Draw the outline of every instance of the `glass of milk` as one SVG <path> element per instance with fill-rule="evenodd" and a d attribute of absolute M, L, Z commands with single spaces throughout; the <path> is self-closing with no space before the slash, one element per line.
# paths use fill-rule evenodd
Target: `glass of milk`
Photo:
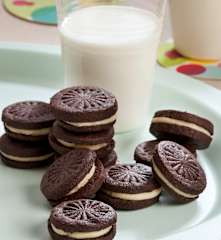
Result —
<path fill-rule="evenodd" d="M 141 128 L 145 126 L 147 119 L 149 102 L 152 90 L 154 69 L 157 49 L 159 42 L 166 2 L 166 0 L 57 0 L 57 7 L 59 19 L 59 29 L 62 46 L 62 51 L 65 74 L 65 87 L 79 85 L 96 86 L 101 87 L 113 93 L 118 100 L 119 108 L 116 126 L 116 132 L 125 132 Z"/>
<path fill-rule="evenodd" d="M 176 47 L 179 52 L 184 55 L 195 59 L 208 60 L 216 60 L 221 59 L 221 0 L 170 0 L 170 7 L 173 32 Z"/>

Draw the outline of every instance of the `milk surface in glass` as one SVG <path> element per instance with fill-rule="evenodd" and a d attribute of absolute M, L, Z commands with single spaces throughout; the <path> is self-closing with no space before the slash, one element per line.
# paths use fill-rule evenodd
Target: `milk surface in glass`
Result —
<path fill-rule="evenodd" d="M 114 94 L 117 98 L 119 105 L 118 117 L 116 126 L 116 130 L 121 132 L 135 129 L 144 126 L 147 115 L 148 105 L 151 93 L 153 81 L 153 73 L 159 36 L 159 19 L 151 12 L 133 7 L 123 6 L 94 6 L 76 10 L 71 13 L 64 19 L 59 28 L 61 37 L 63 56 L 65 71 L 65 86 L 84 85 L 97 86 L 105 88 Z"/>

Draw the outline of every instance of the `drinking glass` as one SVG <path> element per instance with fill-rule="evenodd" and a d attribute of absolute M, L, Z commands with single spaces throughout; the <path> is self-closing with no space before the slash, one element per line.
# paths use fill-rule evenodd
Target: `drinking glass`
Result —
<path fill-rule="evenodd" d="M 174 39 L 176 48 L 181 54 L 190 58 L 204 60 L 217 60 L 221 59 L 221 46 L 220 42 L 221 38 L 221 16 L 220 12 L 221 6 L 221 0 L 188 0 L 182 1 L 174 0 L 170 0 L 169 3 L 171 15 L 171 19 L 173 34 Z"/>
<path fill-rule="evenodd" d="M 145 126 L 148 112 L 149 101 L 152 93 L 153 77 L 157 49 L 159 42 L 165 10 L 166 0 L 57 0 L 57 8 L 59 23 L 58 27 L 59 29 L 61 42 L 65 76 L 65 87 L 80 85 L 93 86 L 101 87 L 113 93 L 117 97 L 119 110 L 117 115 L 116 132 L 123 132 L 137 129 Z"/>

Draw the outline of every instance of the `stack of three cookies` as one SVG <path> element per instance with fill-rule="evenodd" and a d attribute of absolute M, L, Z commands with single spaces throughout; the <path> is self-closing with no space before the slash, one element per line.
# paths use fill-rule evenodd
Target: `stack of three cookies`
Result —
<path fill-rule="evenodd" d="M 56 118 L 56 120 L 49 134 L 49 143 L 58 155 L 62 155 L 74 149 L 86 149 L 95 151 L 99 159 L 103 164 L 105 168 L 115 164 L 117 159 L 117 156 L 114 150 L 115 144 L 113 138 L 114 134 L 114 130 L 113 126 L 116 120 L 116 114 L 118 107 L 116 99 L 112 94 L 100 88 L 94 87 L 80 87 L 79 86 L 65 89 L 52 96 L 51 103 L 52 110 Z"/>
<path fill-rule="evenodd" d="M 54 159 L 54 151 L 50 146 L 48 142 L 48 134 L 52 125 L 54 121 L 54 116 L 51 111 L 50 105 L 44 102 L 36 101 L 24 101 L 12 104 L 6 107 L 3 111 L 2 116 L 2 120 L 4 123 L 6 134 L 3 134 L 0 139 L 0 150 L 1 160 L 7 165 L 18 168 L 31 168 L 40 167 L 47 164 L 51 163 Z"/>

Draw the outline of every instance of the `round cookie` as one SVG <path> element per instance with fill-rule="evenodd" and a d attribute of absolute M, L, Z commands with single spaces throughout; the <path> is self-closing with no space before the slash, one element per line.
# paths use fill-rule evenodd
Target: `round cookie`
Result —
<path fill-rule="evenodd" d="M 68 201 L 63 202 L 54 208 L 51 213 L 48 222 L 48 229 L 51 236 L 53 240 L 68 240 L 79 239 L 102 240 L 112 240 L 116 233 L 116 229 L 117 215 L 114 209 L 110 206 L 102 202 L 94 200 L 86 199 L 78 199 L 80 200 Z"/>
<path fill-rule="evenodd" d="M 20 141 L 13 139 L 12 139 L 5 134 L 1 136 L 0 141 L 0 153 L 1 159 L 6 165 L 17 168 L 31 168 L 40 167 L 49 164 L 54 161 L 54 153 L 47 141 L 43 141 L 43 142 L 37 144 L 32 142 L 28 142 Z"/>
<path fill-rule="evenodd" d="M 25 101 L 21 102 L 18 102 L 8 106 L 3 110 L 2 116 L 2 120 L 4 123 L 5 129 L 8 135 L 13 138 L 20 140 L 27 141 L 37 141 L 42 140 L 47 138 L 50 128 L 54 122 L 55 118 L 52 112 L 49 104 L 43 102 L 37 101 Z"/>
<path fill-rule="evenodd" d="M 158 145 L 154 155 L 152 164 L 154 173 L 156 178 L 162 185 L 177 201 L 182 202 L 188 202 L 198 198 L 199 194 L 202 193 L 206 186 L 206 176 L 202 168 L 191 152 L 183 146 L 171 141 L 161 141 Z"/>
<path fill-rule="evenodd" d="M 67 153 L 75 149 L 69 148 L 61 145 L 51 133 L 49 133 L 49 142 L 51 146 L 57 154 L 62 155 Z M 111 153 L 115 146 L 115 142 L 113 139 L 107 146 L 107 147 L 102 148 L 96 151 L 95 151 L 99 159 L 100 158 L 104 158 L 107 154 Z M 74 148 L 76 149 L 78 148 Z"/>
<path fill-rule="evenodd" d="M 172 110 L 163 110 L 155 113 L 155 114 L 152 120 L 150 128 L 150 132 L 159 140 L 169 140 L 181 143 L 182 144 L 187 144 L 194 145 L 196 149 L 204 149 L 208 147 L 211 143 L 214 129 L 213 125 L 210 121 L 206 119 L 190 113 Z"/>
<path fill-rule="evenodd" d="M 159 142 L 158 140 L 153 140 L 151 141 L 147 141 L 143 142 L 136 147 L 134 154 L 134 158 L 137 163 L 141 163 L 150 166 L 152 166 L 152 160 L 154 152 L 156 147 Z"/>
<path fill-rule="evenodd" d="M 104 131 L 89 133 L 78 133 L 70 132 L 66 130 L 59 126 L 58 122 L 56 121 L 53 126 L 49 135 L 49 141 L 53 149 L 57 152 L 61 154 L 67 153 L 71 150 L 81 148 L 92 150 L 96 152 L 99 158 L 103 158 L 113 150 L 115 144 L 112 138 L 114 134 L 114 132 L 113 128 Z"/>
<path fill-rule="evenodd" d="M 116 209 L 129 210 L 133 210 L 142 208 L 147 207 L 154 203 L 158 201 L 161 192 L 161 188 L 158 182 L 153 177 L 152 169 L 148 166 L 141 164 L 138 163 L 134 164 L 118 164 L 110 168 L 107 172 L 105 181 L 100 190 L 97 194 L 98 199 L 105 202 L 109 204 Z"/>
<path fill-rule="evenodd" d="M 137 163 L 141 163 L 144 164 L 148 166 L 152 166 L 152 161 L 154 153 L 157 147 L 157 144 L 161 141 L 155 140 L 151 140 L 153 141 L 146 141 L 138 145 L 135 150 L 134 155 L 134 159 Z M 197 156 L 197 155 L 195 147 L 193 145 L 189 145 L 185 144 L 184 147 L 186 147 L 189 151 L 193 153 L 196 158 Z"/>
<path fill-rule="evenodd" d="M 59 124 L 63 127 L 70 131 L 79 132 L 86 132 L 99 131 L 107 129 L 111 127 L 115 123 L 116 119 L 116 114 L 118 107 L 116 98 L 112 94 L 101 88 L 85 86 L 78 86 L 76 87 L 67 88 L 59 92 L 52 97 L 51 101 L 51 105 L 54 113 L 57 119 L 60 120 Z"/>
<path fill-rule="evenodd" d="M 73 150 L 57 159 L 48 169 L 44 175 L 41 182 L 41 190 L 43 194 L 52 205 L 54 205 L 65 200 L 70 200 L 82 198 L 90 198 L 95 195 L 95 194 L 101 186 L 103 182 L 105 177 L 104 168 L 101 162 L 97 158 L 96 153 L 92 151 L 84 149 L 77 149 Z"/>
<path fill-rule="evenodd" d="M 117 160 L 117 155 L 115 151 L 113 150 L 103 158 L 100 158 L 100 160 L 105 168 L 109 168 L 111 166 L 116 164 Z"/>

